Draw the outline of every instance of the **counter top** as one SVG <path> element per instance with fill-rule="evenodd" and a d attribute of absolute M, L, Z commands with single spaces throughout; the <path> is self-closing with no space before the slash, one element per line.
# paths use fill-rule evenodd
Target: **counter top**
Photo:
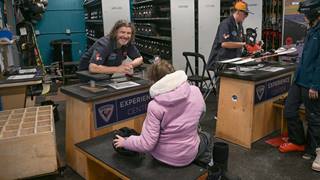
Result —
<path fill-rule="evenodd" d="M 103 86 L 106 87 L 106 90 L 94 93 L 84 89 L 79 86 L 89 85 L 87 84 L 89 83 L 83 83 L 61 87 L 61 92 L 65 94 L 76 98 L 82 101 L 86 102 L 98 100 L 104 98 L 111 97 L 122 94 L 147 88 L 151 86 L 150 81 L 144 79 L 133 77 L 134 78 L 129 78 L 128 81 L 132 81 L 141 85 L 133 87 L 117 90 L 109 86 Z M 96 82 L 98 83 L 96 84 L 100 83 L 102 82 Z"/>
<path fill-rule="evenodd" d="M 240 66 L 240 72 L 236 72 L 235 68 L 231 69 L 229 68 L 217 74 L 222 77 L 226 77 L 250 81 L 258 81 L 274 77 L 280 75 L 295 71 L 297 65 L 293 63 L 289 63 L 269 62 L 268 63 L 264 63 L 262 67 L 254 66 Z M 273 71 L 275 72 L 264 70 L 267 68 L 277 68 L 280 70 Z M 247 68 L 252 68 L 252 70 L 248 71 L 241 71 Z"/>
<path fill-rule="evenodd" d="M 77 148 L 92 157 L 98 161 L 115 170 L 119 172 L 127 177 L 131 179 L 148 180 L 146 179 L 159 180 L 165 180 L 188 179 L 196 179 L 206 173 L 207 171 L 199 166 L 194 164 L 193 163 L 187 166 L 176 168 L 178 167 L 174 167 L 160 163 L 149 155 L 147 154 L 142 154 L 135 156 L 127 156 L 121 155 L 114 151 L 112 144 L 114 133 L 110 131 L 110 133 L 87 140 L 76 144 Z"/>
<path fill-rule="evenodd" d="M 7 77 L 4 78 L 6 79 L 0 79 L 0 88 L 4 88 L 11 87 L 20 86 L 33 85 L 42 83 L 43 76 L 39 76 L 35 75 L 35 76 L 31 78 L 19 79 L 7 79 Z"/>

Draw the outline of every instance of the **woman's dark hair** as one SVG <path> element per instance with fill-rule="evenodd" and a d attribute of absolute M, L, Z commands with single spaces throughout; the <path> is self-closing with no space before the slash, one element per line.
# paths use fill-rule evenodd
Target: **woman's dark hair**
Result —
<path fill-rule="evenodd" d="M 134 41 L 135 36 L 136 32 L 136 30 L 134 24 L 125 20 L 120 20 L 116 22 L 115 25 L 114 25 L 109 33 L 110 38 L 115 39 L 116 39 L 118 29 L 120 29 L 122 27 L 127 27 L 131 28 L 132 32 L 131 38 L 130 42 Z"/>
<path fill-rule="evenodd" d="M 147 76 L 150 81 L 156 82 L 165 76 L 166 75 L 175 72 L 175 70 L 173 66 L 167 60 L 161 59 L 162 60 L 158 60 L 148 68 Z"/>

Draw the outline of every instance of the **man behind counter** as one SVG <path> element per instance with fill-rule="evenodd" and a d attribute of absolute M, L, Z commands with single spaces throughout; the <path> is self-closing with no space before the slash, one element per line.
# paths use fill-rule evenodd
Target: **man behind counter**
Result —
<path fill-rule="evenodd" d="M 241 1 L 237 1 L 234 6 L 234 11 L 232 15 L 222 21 L 219 25 L 211 51 L 208 61 L 208 69 L 211 69 L 215 62 L 223 60 L 228 59 L 236 58 L 241 56 L 243 46 L 245 45 L 244 38 L 243 29 L 242 24 L 250 12 L 249 12 L 247 3 Z"/>
<path fill-rule="evenodd" d="M 83 54 L 80 60 L 79 70 L 88 70 L 93 73 L 101 73 L 110 74 L 117 73 L 132 74 L 133 68 L 138 66 L 143 63 L 143 59 L 133 42 L 135 35 L 135 29 L 134 25 L 130 23 L 125 20 L 118 20 L 115 24 L 108 35 L 100 38 Z M 128 57 L 133 60 L 130 62 L 123 62 Z"/>

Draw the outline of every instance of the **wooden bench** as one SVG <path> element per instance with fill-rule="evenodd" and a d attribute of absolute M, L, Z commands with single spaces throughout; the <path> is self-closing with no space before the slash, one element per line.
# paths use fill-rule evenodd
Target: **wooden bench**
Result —
<path fill-rule="evenodd" d="M 160 163 L 149 155 L 145 154 L 140 156 L 130 157 L 121 155 L 114 151 L 113 146 L 112 148 L 113 133 L 109 133 L 104 135 L 93 138 L 76 144 L 76 149 L 84 154 L 86 158 L 87 168 L 86 175 L 86 179 L 90 180 L 111 179 L 136 179 L 141 180 L 145 179 L 160 180 L 173 180 L 184 179 L 182 180 L 206 179 L 207 175 L 207 170 L 202 168 L 199 166 L 194 164 L 184 167 L 173 167 Z"/>
<path fill-rule="evenodd" d="M 284 99 L 283 97 L 273 102 L 273 107 L 276 109 L 277 117 L 279 117 L 278 119 L 280 119 L 281 125 L 281 134 L 285 133 L 286 131 L 287 133 L 287 122 L 285 118 L 284 117 L 284 111 L 285 101 L 285 97 Z M 306 119 L 305 118 L 305 108 L 302 104 L 299 109 L 299 114 L 302 120 Z M 279 116 L 280 113 L 280 117 Z"/>

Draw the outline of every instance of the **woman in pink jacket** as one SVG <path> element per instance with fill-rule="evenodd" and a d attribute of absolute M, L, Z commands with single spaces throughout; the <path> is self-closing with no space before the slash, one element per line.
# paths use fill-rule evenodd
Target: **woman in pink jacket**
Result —
<path fill-rule="evenodd" d="M 117 148 L 122 147 L 129 150 L 140 152 L 148 152 L 157 160 L 172 166 L 185 166 L 191 163 L 195 160 L 199 160 L 203 163 L 209 163 L 211 158 L 212 143 L 209 135 L 198 131 L 198 126 L 200 118 L 205 110 L 205 103 L 198 87 L 190 85 L 187 80 L 187 76 L 184 71 L 175 71 L 172 65 L 163 59 L 150 66 L 148 74 L 148 78 L 155 83 L 150 87 L 150 95 L 153 100 L 148 104 L 147 115 L 143 125 L 141 135 L 137 136 L 132 136 L 125 138 L 118 136 L 114 141 Z"/>

